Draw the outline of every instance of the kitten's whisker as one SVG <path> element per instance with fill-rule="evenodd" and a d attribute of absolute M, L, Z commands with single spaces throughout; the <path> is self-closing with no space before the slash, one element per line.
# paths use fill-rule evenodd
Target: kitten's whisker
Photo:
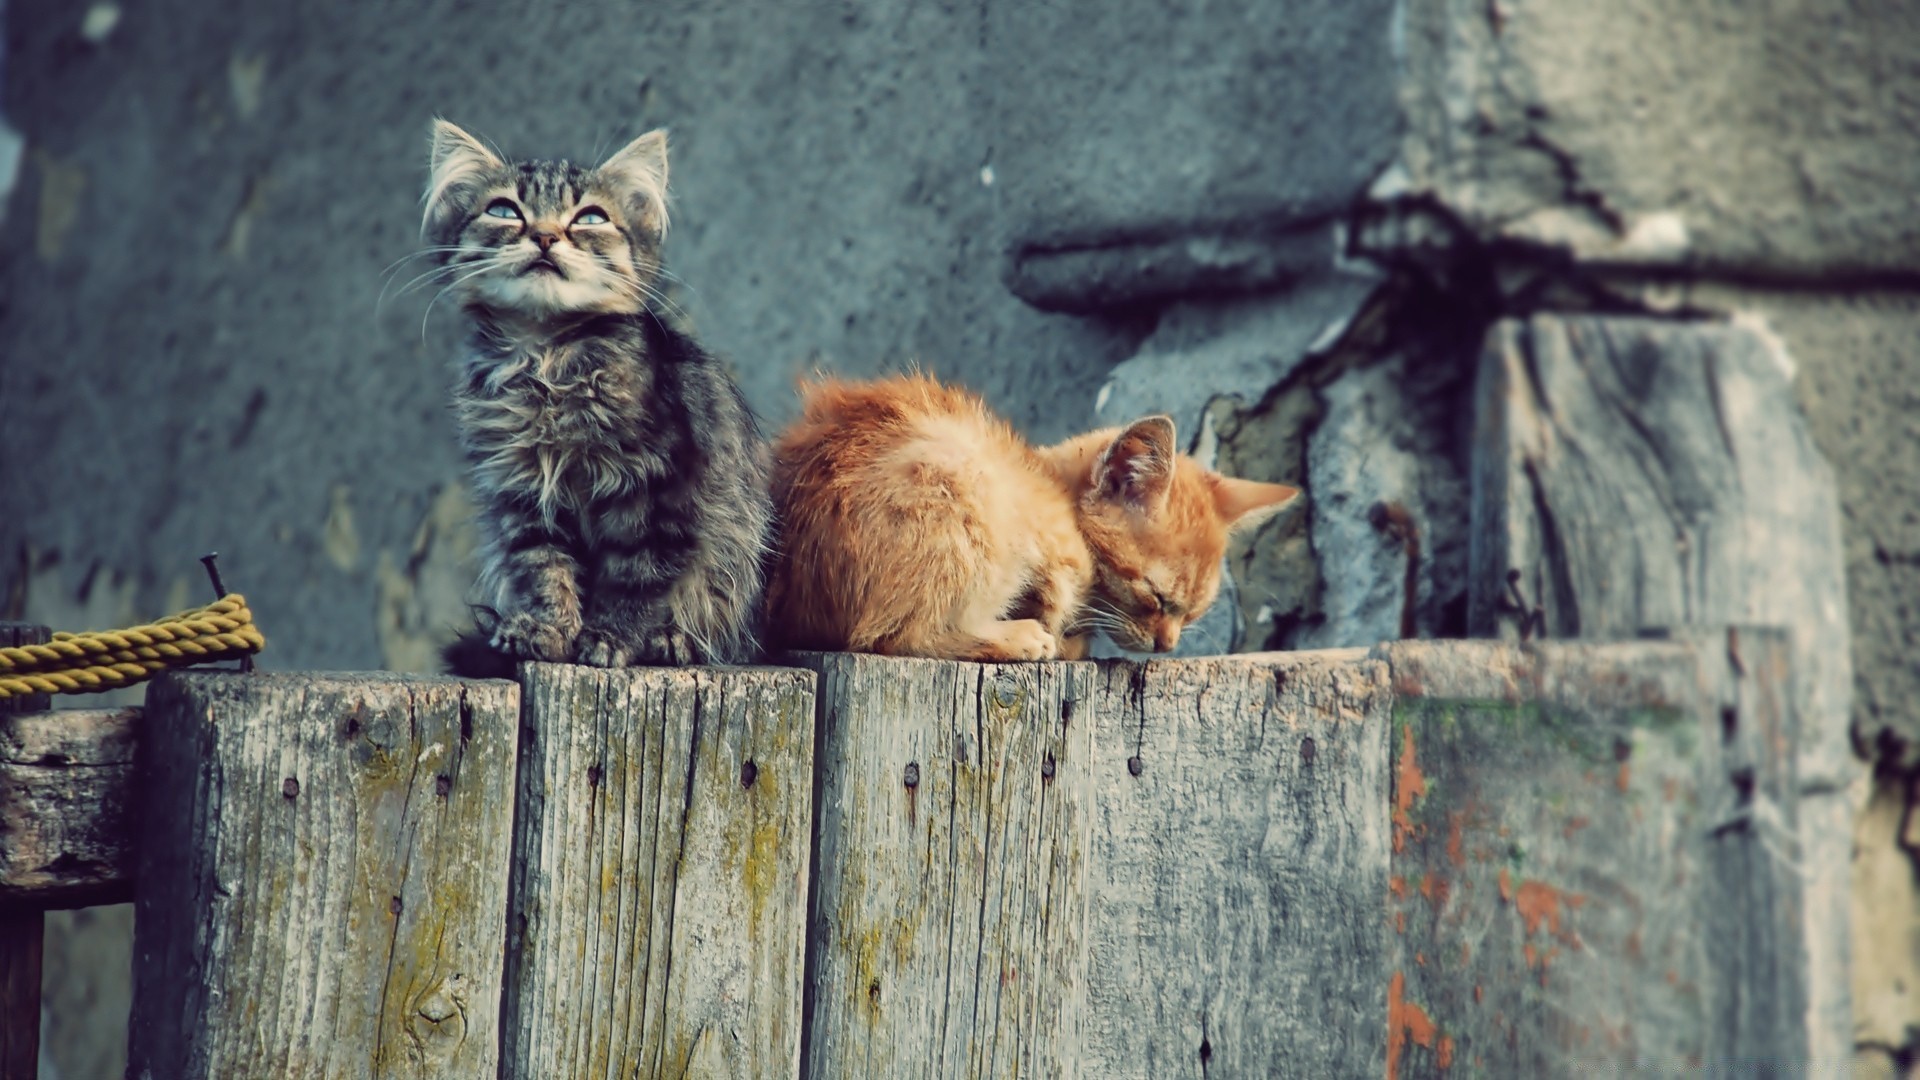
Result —
<path fill-rule="evenodd" d="M 434 306 L 446 293 L 471 280 L 496 268 L 500 261 L 496 258 L 482 261 L 480 267 L 472 272 L 463 276 L 441 288 L 430 301 L 423 315 L 421 325 L 421 336 L 423 343 L 426 339 L 426 327 Z"/>

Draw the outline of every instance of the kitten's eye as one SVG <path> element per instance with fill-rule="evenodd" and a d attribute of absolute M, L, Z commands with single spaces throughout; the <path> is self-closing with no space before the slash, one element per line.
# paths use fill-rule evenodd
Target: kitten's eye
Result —
<path fill-rule="evenodd" d="M 573 220 L 574 226 L 585 225 L 601 225 L 608 224 L 610 220 L 606 213 L 598 207 L 588 207 L 579 212 Z"/>
<path fill-rule="evenodd" d="M 522 215 L 519 209 L 511 200 L 501 198 L 495 200 L 486 207 L 485 214 L 491 217 L 510 220 L 522 220 Z"/>

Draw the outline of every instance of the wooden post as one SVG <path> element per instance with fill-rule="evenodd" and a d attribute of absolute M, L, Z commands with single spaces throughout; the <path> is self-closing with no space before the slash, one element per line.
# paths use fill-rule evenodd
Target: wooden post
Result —
<path fill-rule="evenodd" d="M 40 1023 L 41 969 L 44 928 L 44 909 L 37 905 L 13 905 L 0 898 L 0 1077 L 31 1077 L 37 1074 Z M 48 627 L 0 621 L 0 647 L 45 643 L 50 637 Z M 0 715 L 43 710 L 48 707 L 48 695 L 32 694 L 0 702 Z M 10 837 L 0 837 L 0 845 L 11 844 Z M 0 827 L 6 827 L 6 819 L 0 817 Z"/>
<path fill-rule="evenodd" d="M 0 714 L 0 907 L 48 910 L 127 902 L 132 899 L 131 801 L 136 743 L 142 717 L 139 707 L 111 709 L 64 709 L 30 713 Z"/>
<path fill-rule="evenodd" d="M 814 675 L 786 669 L 601 669 L 531 663 L 522 667 L 525 706 L 503 1023 L 502 1077 L 532 1079 L 591 1076 L 772 1078 L 797 1076 L 812 787 Z"/>
<path fill-rule="evenodd" d="M 492 1075 L 496 1069 L 501 965 L 512 820 L 519 689 L 515 685 L 388 675 L 171 673 L 149 689 L 139 802 L 136 928 L 129 1076 L 192 1080 L 234 1077 L 354 1077 L 467 1078 Z"/>
<path fill-rule="evenodd" d="M 1096 804 L 1091 862 L 1092 904 L 1087 1051 L 1080 1075 L 1099 1078 L 1222 1077 L 1372 1077 L 1382 1068 L 1381 1018 L 1386 1011 L 1388 814 L 1387 735 L 1390 703 L 1384 664 L 1352 650 L 1102 666 L 1094 703 Z"/>
<path fill-rule="evenodd" d="M 1796 729 L 1783 634 L 1749 630 L 1689 642 L 1500 644 L 1489 642 L 1401 642 L 1383 646 L 1395 690 L 1391 909 L 1396 947 L 1387 1008 L 1387 1077 L 1562 1076 L 1605 1070 L 1704 1068 L 1713 1073 L 1804 1070 L 1808 1064 L 1807 960 L 1792 774 Z"/>
<path fill-rule="evenodd" d="M 1088 863 L 1091 823 L 1093 665 L 1085 664 L 984 665 L 823 653 L 807 658 L 821 671 L 816 872 L 809 950 L 807 1076 L 815 1079 L 877 1077 L 941 1080 L 1072 1076 L 1079 1067 L 1084 1010 Z"/>
<path fill-rule="evenodd" d="M 1839 1068 L 1852 1059 L 1849 903 L 1853 814 L 1865 788 L 1849 733 L 1852 679 L 1837 484 L 1810 437 L 1791 383 L 1792 361 L 1770 335 L 1747 325 L 1595 316 L 1536 318 L 1498 323 L 1489 337 L 1479 373 L 1472 474 L 1469 622 L 1474 635 L 1517 637 L 1506 576 L 1516 570 L 1525 604 L 1543 609 L 1545 634 L 1552 638 L 1631 639 L 1644 628 L 1754 624 L 1786 627 L 1791 635 L 1798 698 L 1801 855 L 1806 876 L 1805 936 L 1811 951 L 1810 1052 L 1824 1067 Z"/>

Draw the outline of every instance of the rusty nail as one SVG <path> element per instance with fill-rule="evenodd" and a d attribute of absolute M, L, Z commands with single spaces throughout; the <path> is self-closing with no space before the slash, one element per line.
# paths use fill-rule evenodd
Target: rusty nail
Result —
<path fill-rule="evenodd" d="M 917 762 L 909 762 L 904 769 L 903 782 L 906 788 L 910 790 L 916 789 L 920 782 L 920 768 Z"/>
<path fill-rule="evenodd" d="M 223 598 L 228 594 L 220 575 L 216 563 L 218 551 L 201 556 L 200 560 L 205 568 L 216 595 L 216 600 Z"/>
<path fill-rule="evenodd" d="M 390 897 L 389 909 L 390 913 L 395 916 L 400 915 L 403 909 L 401 898 L 397 896 Z"/>
<path fill-rule="evenodd" d="M 1043 760 L 1041 768 L 1041 773 L 1044 780 L 1050 780 L 1054 777 L 1056 770 L 1056 762 L 1054 757 L 1049 751 Z"/>
<path fill-rule="evenodd" d="M 446 797 L 450 794 L 451 784 L 450 777 L 445 774 L 440 774 L 436 776 L 435 787 L 436 795 L 442 798 Z"/>
<path fill-rule="evenodd" d="M 217 567 L 218 552 L 214 551 L 200 557 L 216 595 L 216 600 L 224 599 L 228 593 Z M 239 670 L 243 673 L 251 673 L 255 668 L 250 654 L 242 654 L 239 660 Z"/>
<path fill-rule="evenodd" d="M 1144 768 L 1144 764 L 1142 758 L 1136 755 L 1129 758 L 1127 762 L 1127 766 L 1129 773 L 1133 776 L 1137 777 L 1141 775 Z"/>
<path fill-rule="evenodd" d="M 753 760 L 749 759 L 742 763 L 740 774 L 740 782 L 743 788 L 751 788 L 757 779 L 758 771 L 757 765 Z"/>
<path fill-rule="evenodd" d="M 295 799 L 299 795 L 300 786 L 298 780 L 292 777 L 288 777 L 283 780 L 282 791 L 284 797 L 289 800 Z"/>
<path fill-rule="evenodd" d="M 1300 748 L 1300 754 L 1303 764 L 1310 765 L 1314 763 L 1317 753 L 1317 747 L 1314 739 L 1310 736 L 1303 739 Z"/>

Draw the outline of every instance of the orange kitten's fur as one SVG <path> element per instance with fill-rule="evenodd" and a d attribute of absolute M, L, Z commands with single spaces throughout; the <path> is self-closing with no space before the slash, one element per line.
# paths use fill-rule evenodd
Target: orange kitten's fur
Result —
<path fill-rule="evenodd" d="M 1298 494 L 1293 487 L 1220 477 L 1175 451 L 1174 424 L 1164 416 L 1085 434 L 1048 448 L 1033 448 L 973 394 L 916 374 L 868 382 L 821 381 L 802 386 L 802 415 L 776 442 L 774 488 L 781 537 L 768 601 L 771 636 L 787 647 L 987 661 L 1079 658 L 1089 632 L 1100 628 L 1126 649 L 1168 651 L 1183 628 L 1214 602 L 1227 533 L 1264 519 Z"/>

